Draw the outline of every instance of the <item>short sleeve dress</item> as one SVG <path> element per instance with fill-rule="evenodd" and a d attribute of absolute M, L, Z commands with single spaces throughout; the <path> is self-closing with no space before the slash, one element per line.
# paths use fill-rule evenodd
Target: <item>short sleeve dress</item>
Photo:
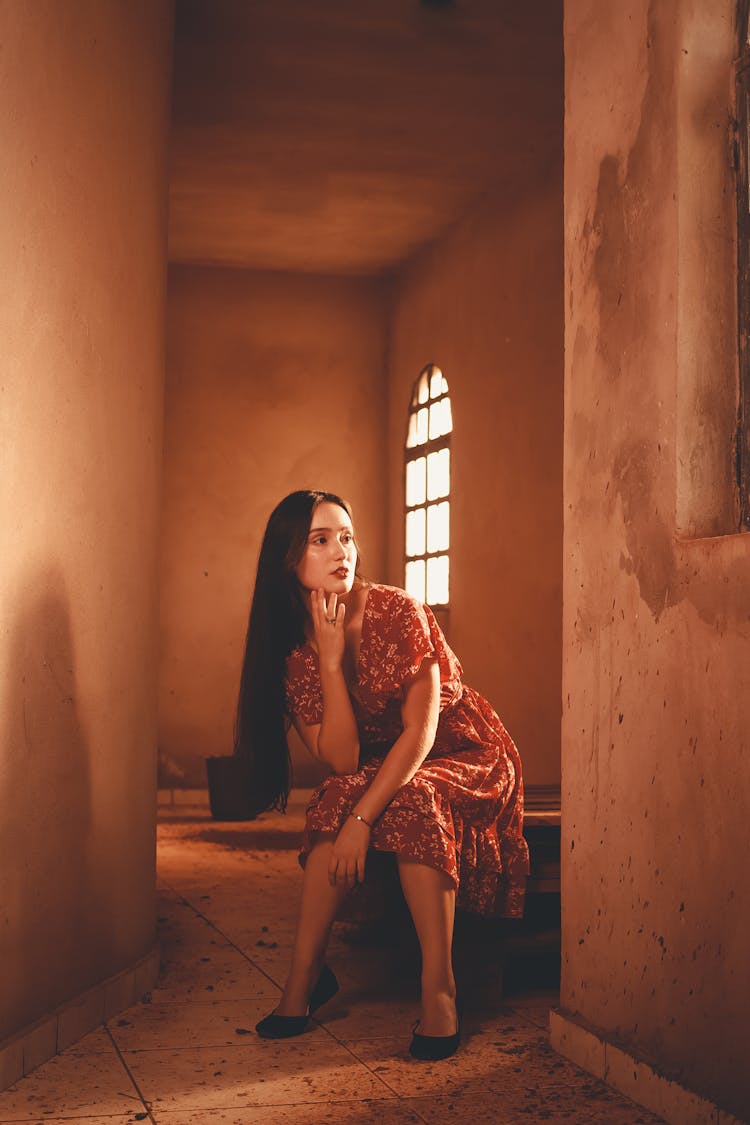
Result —
<path fill-rule="evenodd" d="M 395 587 L 376 584 L 368 586 L 364 609 L 356 682 L 350 693 L 360 736 L 360 768 L 355 774 L 331 774 L 315 791 L 308 805 L 300 858 L 302 865 L 318 838 L 335 835 L 372 780 L 386 754 L 402 731 L 401 711 L 404 686 L 426 657 L 438 660 L 440 675 L 440 715 L 434 746 L 414 777 L 397 792 L 372 829 L 370 847 L 427 864 L 447 873 L 457 889 L 457 906 L 475 913 L 520 918 L 529 866 L 528 849 L 523 834 L 523 786 L 519 753 L 495 711 L 482 696 L 462 683 L 462 667 L 447 643 L 430 609 Z M 308 642 L 292 651 L 287 661 L 286 704 L 288 714 L 308 725 L 322 722 L 322 697 L 317 654 Z"/>

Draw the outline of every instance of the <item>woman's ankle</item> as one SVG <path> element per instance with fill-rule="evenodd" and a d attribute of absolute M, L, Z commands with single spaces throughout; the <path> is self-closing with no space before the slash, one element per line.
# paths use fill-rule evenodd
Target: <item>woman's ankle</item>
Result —
<path fill-rule="evenodd" d="M 422 995 L 447 996 L 455 1001 L 456 993 L 456 986 L 455 979 L 451 971 L 443 971 L 445 970 L 432 973 L 423 971 L 421 978 L 421 991 Z"/>
<path fill-rule="evenodd" d="M 319 961 L 302 969 L 293 966 L 286 983 L 278 1006 L 276 1010 L 279 1015 L 292 1016 L 300 1016 L 308 1014 L 309 998 L 320 975 L 324 960 L 322 956 Z"/>
<path fill-rule="evenodd" d="M 454 989 L 451 995 L 448 991 L 426 992 L 422 993 L 419 1033 L 424 1035 L 441 1037 L 455 1034 L 458 1028 L 458 1017 Z"/>

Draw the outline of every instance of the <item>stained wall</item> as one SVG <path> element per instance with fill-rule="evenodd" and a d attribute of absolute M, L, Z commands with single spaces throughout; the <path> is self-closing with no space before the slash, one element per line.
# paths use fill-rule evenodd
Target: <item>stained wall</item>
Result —
<path fill-rule="evenodd" d="M 436 363 L 443 371 L 451 394 L 454 428 L 451 440 L 451 601 L 445 627 L 464 667 L 466 681 L 490 699 L 520 748 L 527 783 L 559 785 L 560 769 L 562 542 L 562 340 L 563 334 L 562 155 L 553 149 L 535 184 L 520 193 L 496 192 L 430 251 L 422 255 L 402 274 L 395 290 L 389 351 L 389 581 L 402 586 L 404 579 L 404 440 L 413 384 L 425 364 Z M 562 138 L 561 75 L 558 101 L 550 91 L 550 113 L 559 113 Z"/>
<path fill-rule="evenodd" d="M 166 213 L 166 152 L 171 44 L 171 9 L 167 3 L 81 0 L 74 5 L 45 0 L 34 4 L 0 4 L 0 258 L 0 524 L 2 531 L 0 578 L 0 856 L 0 1040 L 132 963 L 151 949 L 156 938 L 153 903 L 156 737 L 157 558 L 164 344 Z"/>
<path fill-rule="evenodd" d="M 385 567 L 385 364 L 387 293 L 382 281 L 197 268 L 172 267 L 169 285 L 164 500 L 161 555 L 160 784 L 181 787 L 205 786 L 205 757 L 231 753 L 239 675 L 258 553 L 266 521 L 277 502 L 294 489 L 313 487 L 334 491 L 352 502 L 367 575 L 382 581 Z M 321 769 L 301 746 L 294 743 L 295 783 L 304 786 L 321 778 Z"/>
<path fill-rule="evenodd" d="M 745 862 L 750 769 L 750 536 L 736 534 L 736 497 L 733 481 L 733 427 L 737 402 L 734 217 L 730 135 L 734 4 L 667 0 L 603 6 L 593 0 L 567 0 L 566 9 L 565 245 L 566 253 L 563 701 L 563 1006 L 665 1073 L 738 1114 L 750 1109 L 745 1030 L 750 994 L 746 938 L 750 921 Z"/>

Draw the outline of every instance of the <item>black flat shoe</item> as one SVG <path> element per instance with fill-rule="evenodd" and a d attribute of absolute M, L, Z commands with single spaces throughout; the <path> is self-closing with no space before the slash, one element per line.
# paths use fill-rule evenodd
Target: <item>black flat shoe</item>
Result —
<path fill-rule="evenodd" d="M 255 1028 L 257 1034 L 261 1037 L 269 1039 L 280 1039 L 293 1037 L 303 1034 L 307 1029 L 309 1022 L 309 1016 L 282 1016 L 273 1012 L 260 1021 Z"/>
<path fill-rule="evenodd" d="M 457 1051 L 460 1041 L 460 1024 L 455 1034 L 447 1036 L 430 1036 L 418 1034 L 415 1028 L 420 1025 L 418 1020 L 414 1027 L 414 1031 L 409 1050 L 412 1057 L 421 1061 L 439 1061 L 450 1057 Z"/>
<path fill-rule="evenodd" d="M 309 1023 L 309 1016 L 335 995 L 339 989 L 338 981 L 328 966 L 324 965 L 318 980 L 311 993 L 308 1008 L 308 1015 L 300 1016 L 283 1016 L 274 1012 L 265 1017 L 256 1025 L 255 1030 L 260 1037 L 271 1039 L 281 1039 L 294 1037 L 302 1034 L 307 1030 Z"/>

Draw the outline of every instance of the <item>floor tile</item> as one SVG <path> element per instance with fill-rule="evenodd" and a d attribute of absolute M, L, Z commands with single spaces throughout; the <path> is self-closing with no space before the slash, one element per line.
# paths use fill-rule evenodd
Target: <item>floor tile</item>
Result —
<path fill-rule="evenodd" d="M 415 1021 L 419 1018 L 418 998 L 408 999 L 377 998 L 372 996 L 358 999 L 338 994 L 322 1008 L 316 1018 L 333 1035 L 341 1042 L 351 1043 L 357 1040 L 384 1037 L 392 1040 L 398 1033 L 408 1044 Z"/>
<path fill-rule="evenodd" d="M 235 1110 L 210 1110 L 210 1125 L 374 1125 L 423 1125 L 423 1119 L 416 1110 L 399 1101 L 365 1100 L 352 1102 L 316 1103 L 311 1102 L 274 1106 L 272 1119 L 267 1106 L 251 1107 Z M 157 1111 L 154 1116 L 157 1125 L 205 1125 L 206 1118 L 203 1112 Z"/>
<path fill-rule="evenodd" d="M 130 1078 L 111 1043 L 106 1053 L 101 1050 L 99 1039 L 92 1047 L 87 1038 L 45 1063 L 0 1095 L 0 1122 L 29 1122 L 58 1117 L 80 1121 L 88 1117 L 131 1114 L 144 1111 L 144 1106 Z"/>
<path fill-rule="evenodd" d="M 633 1103 L 614 1094 L 600 1083 L 593 1083 L 574 1090 L 569 1087 L 523 1088 L 511 1087 L 493 1092 L 491 1099 L 484 1090 L 467 1090 L 457 1097 L 421 1098 L 410 1099 L 408 1103 L 428 1125 L 503 1125 L 536 1125 L 542 1121 L 546 1125 L 659 1125 L 659 1120 Z"/>
<path fill-rule="evenodd" d="M 549 1027 L 549 1016 L 551 1005 L 544 1004 L 539 1006 L 533 1005 L 526 1006 L 519 1008 L 515 1007 L 513 1000 L 509 1000 L 508 1002 L 512 1010 L 517 1014 L 518 1018 L 527 1021 L 542 1030 L 548 1031 Z"/>
<path fill-rule="evenodd" d="M 129 1010 L 118 1019 L 110 1022 L 110 1031 L 118 1047 L 125 1052 L 135 1052 L 173 1048 L 239 1045 L 246 1034 L 254 1034 L 254 1025 L 277 1005 L 279 989 L 264 999 L 177 1003 L 160 1003 L 156 1002 Z"/>
<path fill-rule="evenodd" d="M 152 1001 L 231 998 L 238 999 L 269 995 L 269 979 L 240 953 L 232 948 L 213 950 L 207 947 L 202 955 L 198 949 L 176 959 L 163 960 L 159 978 L 151 993 Z"/>
<path fill-rule="evenodd" d="M 371 994 L 352 999 L 339 993 L 321 1010 L 317 1019 L 339 1040 L 353 1045 L 360 1040 L 384 1038 L 394 1041 L 397 1037 L 409 1044 L 415 1021 L 419 1018 L 419 998 L 415 995 L 410 998 L 399 996 L 393 997 Z M 503 1009 L 489 1017 L 486 1013 L 464 1011 L 461 1022 L 464 1038 L 467 1043 L 488 1035 L 497 1037 L 510 1035 L 513 1048 L 523 1041 L 537 1042 L 539 1029 L 514 1011 Z"/>
<path fill-rule="evenodd" d="M 246 1046 L 189 1049 L 174 1051 L 148 1051 L 124 1054 L 124 1058 L 146 1100 L 154 1105 L 156 1116 L 165 1109 L 201 1111 L 217 1108 L 229 1109 L 253 1105 L 274 1105 L 298 1102 L 328 1102 L 389 1096 L 392 1091 L 321 1028 L 316 1028 L 293 1041 L 266 1041 L 250 1035 Z"/>
<path fill-rule="evenodd" d="M 62 1117 L 36 1116 L 26 1119 L 19 1119 L 27 1125 L 134 1125 L 141 1120 L 148 1125 L 148 1113 L 142 1105 L 139 1109 L 125 1114 L 86 1116 L 82 1118 L 76 1113 L 72 1116 Z"/>
<path fill-rule="evenodd" d="M 510 995 L 484 988 L 485 976 L 500 965 L 484 946 L 469 965 L 481 988 L 464 990 L 463 1041 L 458 1055 L 442 1063 L 424 1064 L 409 1057 L 408 1044 L 418 1012 L 418 951 L 409 926 L 385 931 L 355 923 L 353 914 L 335 924 L 328 959 L 341 984 L 340 992 L 321 1010 L 306 1034 L 292 1041 L 263 1041 L 254 1034 L 254 1023 L 274 1007 L 291 960 L 301 875 L 290 821 L 271 814 L 253 825 L 219 825 L 204 817 L 176 817 L 159 828 L 158 914 L 163 971 L 148 1003 L 136 1004 L 78 1044 L 46 1063 L 0 1098 L 0 1121 L 76 1125 L 124 1125 L 146 1111 L 134 1084 L 148 1100 L 155 1125 L 368 1125 L 490 1125 L 549 1122 L 553 1125 L 656 1125 L 657 1119 L 556 1054 L 548 1044 L 549 1007 L 559 1004 L 558 992 L 546 990 L 545 979 L 509 982 L 518 992 Z M 294 813 L 301 825 L 303 804 Z"/>
<path fill-rule="evenodd" d="M 251 896 L 239 897 L 236 892 L 224 894 L 222 888 L 207 888 L 205 884 L 197 886 L 181 885 L 180 892 L 186 902 L 196 915 L 205 917 L 221 929 L 224 925 L 238 924 L 247 928 L 256 922 L 293 927 L 296 921 L 300 887 L 292 883 L 292 876 L 282 871 L 267 880 L 274 885 L 264 886 L 266 875 L 248 874 L 244 871 L 236 875 L 236 882 L 247 880 L 258 886 L 258 891 Z"/>
<path fill-rule="evenodd" d="M 559 1056 L 551 1049 L 545 1036 L 532 1027 L 519 1025 L 501 1032 L 490 1032 L 466 1037 L 458 1054 L 448 1060 L 434 1063 L 417 1062 L 408 1055 L 409 1036 L 351 1041 L 349 1046 L 353 1053 L 393 1088 L 399 1097 L 477 1094 L 481 1093 L 489 1098 L 510 1086 L 580 1084 L 583 1072 Z"/>
<path fill-rule="evenodd" d="M 227 937 L 220 934 L 217 930 L 202 923 L 200 928 L 185 927 L 179 934 L 164 932 L 160 926 L 159 939 L 160 960 L 162 964 L 177 963 L 195 956 L 202 956 L 214 954 L 220 951 L 238 951 Z"/>

